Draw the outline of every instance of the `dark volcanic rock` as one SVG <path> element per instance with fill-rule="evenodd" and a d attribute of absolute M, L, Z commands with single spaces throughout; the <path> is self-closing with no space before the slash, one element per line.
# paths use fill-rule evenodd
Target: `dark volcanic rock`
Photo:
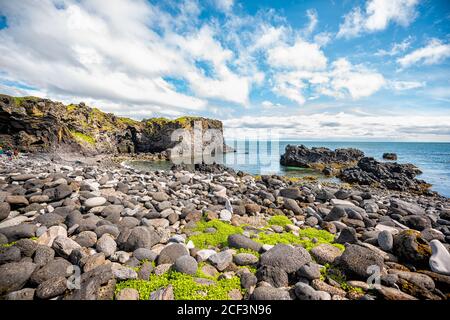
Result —
<path fill-rule="evenodd" d="M 371 273 L 367 271 L 370 266 L 377 266 L 381 270 L 384 264 L 383 258 L 370 249 L 357 245 L 349 245 L 345 250 L 343 254 L 339 257 L 338 261 L 339 265 L 347 274 L 356 276 L 360 278 L 366 279 Z"/>
<path fill-rule="evenodd" d="M 292 273 L 297 271 L 300 267 L 307 263 L 311 261 L 311 257 L 307 251 L 302 247 L 293 247 L 288 245 L 282 244 L 278 244 L 265 253 L 261 255 L 260 260 L 260 264 L 263 266 L 270 266 L 281 269 L 288 273 Z"/>
<path fill-rule="evenodd" d="M 365 157 L 358 161 L 357 166 L 344 169 L 338 177 L 345 182 L 352 183 L 356 183 L 361 185 L 380 186 L 391 190 L 408 191 L 408 190 L 423 191 L 430 187 L 425 182 L 414 178 L 422 172 L 418 168 L 411 164 L 402 164 L 387 162 L 379 162 L 374 159 L 375 158 Z"/>
<path fill-rule="evenodd" d="M 345 167 L 353 164 L 362 158 L 365 154 L 361 151 L 353 148 L 331 150 L 323 147 L 310 149 L 303 145 L 297 146 L 291 145 L 287 145 L 285 149 L 285 153 L 281 156 L 280 163 L 285 166 L 290 166 L 310 168 L 318 168 L 322 169 L 327 165 L 331 165 L 339 167 Z"/>
<path fill-rule="evenodd" d="M 393 161 L 397 160 L 397 154 L 395 153 L 383 153 L 383 159 L 390 160 L 395 160 Z"/>
<path fill-rule="evenodd" d="M 22 288 L 28 280 L 33 272 L 36 268 L 36 264 L 29 262 L 12 262 L 0 266 L 0 296 L 10 292 L 18 290 Z"/>

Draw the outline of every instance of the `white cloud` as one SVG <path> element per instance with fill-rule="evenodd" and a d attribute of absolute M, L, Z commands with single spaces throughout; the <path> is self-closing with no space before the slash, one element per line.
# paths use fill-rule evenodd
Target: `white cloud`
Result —
<path fill-rule="evenodd" d="M 390 81 L 389 83 L 390 87 L 397 91 L 401 91 L 414 89 L 421 88 L 426 86 L 426 83 L 424 82 L 412 81 Z"/>
<path fill-rule="evenodd" d="M 278 107 L 282 107 L 283 106 L 279 103 L 274 103 L 271 101 L 266 100 L 262 102 L 261 101 L 261 106 L 265 109 L 270 109 Z"/>
<path fill-rule="evenodd" d="M 360 66 L 352 66 L 346 59 L 342 58 L 334 62 L 332 66 L 333 68 L 330 74 L 332 78 L 331 83 L 331 87 L 335 94 L 346 94 L 342 91 L 347 91 L 353 99 L 357 99 L 369 96 L 373 94 L 381 88 L 385 83 L 384 77 L 380 74 L 366 69 Z"/>
<path fill-rule="evenodd" d="M 246 105 L 253 82 L 260 83 L 265 76 L 257 70 L 249 74 L 238 72 L 229 67 L 234 63 L 235 53 L 223 45 L 217 37 L 217 31 L 214 25 L 207 22 L 199 23 L 197 19 L 201 10 L 196 1 L 186 1 L 179 4 L 177 13 L 168 13 L 144 0 L 133 1 L 117 0 L 106 5 L 101 1 L 83 1 L 67 0 L 58 2 L 57 8 L 52 0 L 39 2 L 25 0 L 18 3 L 2 1 L 2 13 L 8 18 L 8 28 L 0 30 L 0 69 L 8 77 L 36 88 L 50 98 L 58 98 L 62 100 L 79 99 L 90 101 L 101 107 L 101 103 L 113 108 L 113 104 L 128 109 L 130 114 L 135 110 L 138 117 L 146 108 L 149 114 L 160 112 L 170 115 L 175 113 L 205 110 L 211 98 Z M 205 74 L 196 62 L 211 63 L 211 74 Z M 175 79 L 191 90 L 180 90 L 170 79 Z"/>
<path fill-rule="evenodd" d="M 281 138 L 304 139 L 313 139 L 353 140 L 357 139 L 366 140 L 407 141 L 428 141 L 433 140 L 448 141 L 450 137 L 450 115 L 411 115 L 407 116 L 392 114 L 388 115 L 362 114 L 340 112 L 336 113 L 323 112 L 305 115 L 299 114 L 280 116 L 245 116 L 224 121 L 225 137 L 229 139 L 235 137 L 242 138 L 245 132 L 250 136 L 269 130 L 278 133 Z"/>
<path fill-rule="evenodd" d="M 337 37 L 343 37 L 348 38 L 355 37 L 365 32 L 371 32 L 380 31 L 386 29 L 391 22 L 398 24 L 405 27 L 409 25 L 417 16 L 416 7 L 419 1 L 417 0 L 367 0 L 364 13 L 359 7 L 355 7 L 351 12 L 344 16 L 344 21 L 341 25 Z"/>
<path fill-rule="evenodd" d="M 441 62 L 450 56 L 450 44 L 443 44 L 440 40 L 436 39 L 432 39 L 425 47 L 415 50 L 396 61 L 403 67 L 408 67 L 412 65 L 422 63 L 426 65 L 436 64 Z"/>
<path fill-rule="evenodd" d="M 305 30 L 306 34 L 311 34 L 315 29 L 318 23 L 318 15 L 316 10 L 314 9 L 308 9 L 306 13 L 307 17 L 308 17 L 309 21 L 308 25 Z"/>
<path fill-rule="evenodd" d="M 300 105 L 304 104 L 307 99 L 316 99 L 318 95 L 324 95 L 340 99 L 349 97 L 356 100 L 361 98 L 370 96 L 382 88 L 385 84 L 385 80 L 382 74 L 375 71 L 368 69 L 361 65 L 352 65 L 346 58 L 340 58 L 332 63 L 327 70 L 320 71 L 302 70 L 286 72 L 280 72 L 274 75 L 274 79 L 273 92 L 296 102 Z"/>
<path fill-rule="evenodd" d="M 411 46 L 412 38 L 413 37 L 409 36 L 401 42 L 399 43 L 394 43 L 391 48 L 391 49 L 387 51 L 382 49 L 378 50 L 375 54 L 377 56 L 394 56 L 399 54 L 405 51 Z"/>
<path fill-rule="evenodd" d="M 330 42 L 332 38 L 332 34 L 328 32 L 322 32 L 314 36 L 314 42 L 318 44 L 321 48 L 322 47 L 326 45 Z"/>
<path fill-rule="evenodd" d="M 272 67 L 279 68 L 313 70 L 326 68 L 327 60 L 324 54 L 320 49 L 319 45 L 314 43 L 310 43 L 300 39 L 298 39 L 293 46 L 283 45 L 272 48 L 267 51 L 267 58 L 268 62 Z"/>
<path fill-rule="evenodd" d="M 224 11 L 224 12 L 228 12 L 232 10 L 234 4 L 234 0 L 215 0 L 215 3 L 218 9 Z"/>

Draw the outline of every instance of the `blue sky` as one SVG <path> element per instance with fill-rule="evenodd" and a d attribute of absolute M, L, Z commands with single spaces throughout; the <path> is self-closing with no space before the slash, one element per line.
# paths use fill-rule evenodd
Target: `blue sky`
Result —
<path fill-rule="evenodd" d="M 226 136 L 253 135 L 268 129 L 276 130 L 283 138 L 317 140 L 450 141 L 450 2 L 445 0 L 287 1 L 262 0 L 256 1 L 223 0 L 177 1 L 114 0 L 107 3 L 99 0 L 70 0 L 16 1 L 0 0 L 0 92 L 15 95 L 35 95 L 70 103 L 82 101 L 108 112 L 139 119 L 155 116 L 177 117 L 184 115 L 197 115 L 220 119 L 224 122 Z"/>

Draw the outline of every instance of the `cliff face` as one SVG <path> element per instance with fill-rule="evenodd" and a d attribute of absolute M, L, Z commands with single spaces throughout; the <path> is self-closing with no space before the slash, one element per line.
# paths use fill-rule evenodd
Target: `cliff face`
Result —
<path fill-rule="evenodd" d="M 156 118 L 138 121 L 113 115 L 87 106 L 83 103 L 66 105 L 46 99 L 34 97 L 24 97 L 18 98 L 0 94 L 0 145 L 13 147 L 26 152 L 51 152 L 60 151 L 92 153 L 123 153 L 146 152 L 160 152 L 173 147 L 178 143 L 170 141 L 172 132 L 177 129 L 187 129 L 192 132 L 195 120 L 200 122 L 203 129 L 212 128 L 219 129 L 222 136 L 222 123 L 217 120 L 193 117 L 185 117 L 174 120 L 162 118 Z"/>

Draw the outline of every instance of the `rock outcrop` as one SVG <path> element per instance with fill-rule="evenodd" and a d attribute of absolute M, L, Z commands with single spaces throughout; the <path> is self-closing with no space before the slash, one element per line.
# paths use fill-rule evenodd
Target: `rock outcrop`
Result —
<path fill-rule="evenodd" d="M 417 167 L 411 164 L 401 164 L 394 162 L 379 162 L 370 157 L 364 157 L 358 162 L 357 166 L 344 169 L 339 176 L 340 179 L 349 183 L 355 183 L 363 185 L 377 186 L 392 190 L 407 191 L 415 191 L 422 192 L 428 189 L 430 185 L 423 181 L 415 178 L 417 175 L 422 173 Z"/>
<path fill-rule="evenodd" d="M 333 150 L 322 147 L 314 147 L 310 149 L 303 145 L 298 146 L 292 145 L 287 145 L 285 149 L 285 154 L 282 155 L 280 159 L 280 163 L 285 166 L 289 166 L 298 167 L 318 169 L 322 170 L 328 167 L 332 169 L 339 169 L 351 166 L 357 163 L 357 161 L 364 157 L 364 153 L 358 149 L 350 148 L 345 148 Z"/>
<path fill-rule="evenodd" d="M 217 129 L 210 141 L 222 139 L 222 123 L 217 120 L 195 117 L 184 117 L 173 120 L 162 118 L 154 118 L 141 121 L 116 116 L 110 113 L 105 113 L 98 109 L 89 107 L 83 103 L 66 105 L 46 99 L 34 97 L 13 97 L 5 95 L 0 95 L 0 145 L 18 149 L 25 152 L 82 152 L 87 154 L 110 153 L 150 153 L 161 152 L 172 148 L 177 145 L 179 141 L 184 144 L 193 144 L 193 130 L 196 123 L 201 130 L 212 129 Z M 171 134 L 178 129 L 187 129 L 191 135 L 191 139 L 171 141 Z M 224 151 L 230 151 L 230 149 L 224 145 Z"/>

